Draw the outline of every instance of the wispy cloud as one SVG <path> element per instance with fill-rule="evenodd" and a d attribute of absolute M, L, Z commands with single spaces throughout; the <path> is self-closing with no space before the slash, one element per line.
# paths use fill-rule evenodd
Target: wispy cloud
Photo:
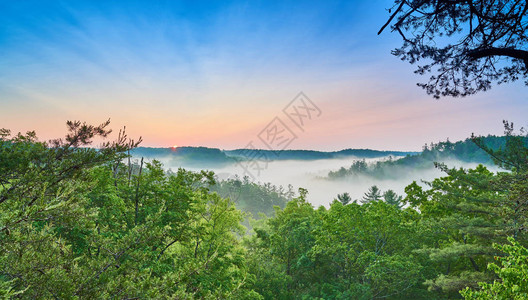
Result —
<path fill-rule="evenodd" d="M 398 36 L 388 34 L 378 37 L 375 33 L 387 16 L 385 10 L 392 1 L 296 1 L 239 1 L 198 3 L 194 1 L 160 1 L 152 3 L 144 1 L 110 2 L 74 1 L 11 1 L 0 4 L 0 112 L 1 126 L 21 130 L 40 128 L 47 139 L 62 133 L 65 119 L 81 119 L 96 122 L 112 117 L 116 126 L 128 125 L 132 133 L 145 136 L 145 145 L 169 146 L 175 143 L 233 148 L 242 146 L 287 104 L 301 89 L 318 101 L 324 111 L 323 118 L 313 125 L 309 138 L 299 141 L 298 147 L 333 149 L 359 145 L 380 148 L 416 149 L 424 138 L 450 135 L 459 131 L 467 132 L 500 127 L 500 120 L 495 124 L 489 119 L 498 116 L 519 120 L 528 110 L 528 101 L 515 85 L 455 103 L 448 101 L 434 102 L 415 87 L 411 67 L 390 56 L 390 49 L 398 45 Z M 412 127 L 416 133 L 407 132 Z M 25 117 L 13 117 L 23 113 Z"/>

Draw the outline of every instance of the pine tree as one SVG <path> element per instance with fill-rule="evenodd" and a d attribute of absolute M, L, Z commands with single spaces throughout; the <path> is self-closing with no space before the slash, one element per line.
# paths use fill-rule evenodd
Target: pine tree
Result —
<path fill-rule="evenodd" d="M 383 198 L 386 203 L 394 206 L 398 208 L 399 209 L 401 209 L 402 205 L 402 196 L 397 195 L 393 190 L 389 189 L 383 194 Z"/>
<path fill-rule="evenodd" d="M 368 203 L 374 201 L 378 201 L 382 199 L 382 197 L 380 189 L 375 185 L 371 186 L 367 192 L 368 193 L 365 193 L 361 202 L 364 203 Z"/>
<path fill-rule="evenodd" d="M 345 192 L 345 193 L 337 195 L 337 198 L 343 205 L 347 205 L 351 200 L 350 194 L 347 192 Z"/>

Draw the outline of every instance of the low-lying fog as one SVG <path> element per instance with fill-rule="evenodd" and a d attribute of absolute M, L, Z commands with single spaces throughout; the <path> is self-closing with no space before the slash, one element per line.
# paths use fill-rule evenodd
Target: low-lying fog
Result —
<path fill-rule="evenodd" d="M 400 195 L 404 195 L 404 188 L 414 181 L 420 183 L 421 179 L 427 181 L 446 175 L 432 164 L 430 169 L 414 169 L 407 167 L 399 168 L 399 173 L 392 179 L 382 179 L 365 176 L 348 177 L 341 180 L 333 180 L 325 179 L 330 171 L 335 171 L 342 167 L 348 168 L 357 158 L 350 157 L 345 159 L 301 160 L 280 160 L 268 162 L 258 162 L 260 168 L 264 168 L 259 173 L 249 168 L 249 170 L 254 177 L 254 181 L 264 183 L 270 182 L 275 185 L 281 185 L 286 188 L 289 184 L 293 185 L 296 192 L 299 186 L 308 190 L 308 201 L 316 207 L 322 205 L 327 206 L 336 198 L 337 194 L 348 192 L 353 199 L 361 199 L 370 186 L 377 185 L 383 192 L 390 188 Z M 245 163 L 218 168 L 207 168 L 215 172 L 219 179 L 233 178 L 236 174 L 241 178 L 246 174 L 244 169 Z M 159 159 L 167 169 L 175 170 L 182 167 L 188 170 L 199 171 L 200 169 L 178 165 L 170 164 L 169 160 Z M 444 162 L 450 167 L 474 168 L 477 164 L 464 163 L 454 160 Z M 377 158 L 365 160 L 369 163 L 387 158 Z"/>

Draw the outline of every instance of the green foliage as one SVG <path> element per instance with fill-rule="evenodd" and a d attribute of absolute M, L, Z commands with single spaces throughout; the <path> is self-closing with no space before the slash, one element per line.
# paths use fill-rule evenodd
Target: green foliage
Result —
<path fill-rule="evenodd" d="M 327 211 L 322 207 L 316 210 L 304 200 L 303 190 L 301 196 L 289 202 L 284 210 L 278 210 L 276 217 L 269 220 L 266 225 L 255 229 L 257 234 L 247 240 L 249 260 L 261 262 L 253 264 L 257 284 L 254 289 L 267 299 L 286 299 L 290 298 L 309 299 L 361 299 L 384 298 L 399 299 L 426 294 L 426 289 L 421 284 L 424 268 L 412 252 L 413 246 L 419 247 L 419 239 L 415 237 L 419 231 L 415 213 L 403 211 L 382 201 L 377 201 L 362 205 L 352 203 L 344 205 L 336 200 Z M 265 284 L 272 279 L 281 278 L 282 284 L 274 285 Z"/>
<path fill-rule="evenodd" d="M 238 178 L 217 182 L 213 172 L 166 171 L 158 161 L 134 161 L 123 154 L 137 145 L 122 132 L 115 143 L 105 143 L 99 150 L 86 147 L 94 137 L 108 135 L 107 122 L 97 127 L 69 121 L 69 133 L 64 141 L 39 142 L 33 132 L 11 136 L 7 129 L 0 132 L 0 298 L 127 298 L 232 299 L 447 299 L 464 296 L 470 299 L 525 299 L 527 291 L 528 257 L 526 229 L 528 225 L 528 175 L 524 164 L 526 153 L 525 137 L 514 135 L 508 122 L 510 137 L 502 147 L 495 148 L 479 145 L 509 172 L 491 173 L 483 164 L 473 169 L 450 169 L 442 164 L 435 165 L 447 175 L 421 185 L 415 182 L 406 187 L 404 198 L 391 190 L 383 192 L 373 185 L 366 194 L 364 204 L 353 203 L 347 193 L 340 194 L 329 207 L 315 208 L 306 201 L 307 190 L 300 188 L 296 199 L 292 190 Z M 249 230 L 240 225 L 246 215 L 234 206 L 251 212 L 260 219 L 247 218 L 253 229 Z M 509 235 L 511 245 L 495 246 L 505 243 Z M 501 265 L 493 263 L 494 256 Z"/>
<path fill-rule="evenodd" d="M 486 280 L 490 277 L 482 273 L 493 254 L 491 247 L 492 242 L 504 239 L 504 232 L 508 230 L 510 223 L 497 217 L 497 210 L 503 202 L 505 192 L 495 188 L 489 183 L 497 177 L 481 165 L 472 170 L 450 169 L 440 166 L 448 175 L 428 183 L 430 189 L 424 190 L 414 183 L 406 189 L 407 195 L 406 200 L 412 208 L 419 210 L 424 223 L 429 227 L 436 240 L 434 243 L 420 250 L 423 253 L 428 255 L 432 262 L 445 269 L 445 274 L 438 274 L 437 278 L 426 282 L 432 290 L 441 290 L 447 293 L 454 293 L 468 285 L 475 286 L 478 281 Z"/>
<path fill-rule="evenodd" d="M 267 299 L 288 299 L 295 295 L 294 287 L 305 285 L 310 281 L 306 281 L 304 272 L 310 269 L 310 262 L 306 255 L 313 242 L 313 236 L 311 232 L 314 212 L 312 206 L 305 201 L 306 191 L 301 189 L 300 196 L 289 202 L 283 210 L 276 206 L 276 217 L 267 220 L 265 226 L 254 229 L 256 234 L 246 239 L 245 243 L 248 249 L 248 259 L 252 268 L 250 272 L 256 275 L 256 282 L 253 288 Z"/>
<path fill-rule="evenodd" d="M 467 288 L 461 292 L 465 299 L 512 299 L 519 300 L 528 298 L 528 250 L 511 237 L 507 240 L 512 244 L 499 245 L 495 244 L 494 247 L 505 254 L 505 256 L 497 256 L 496 259 L 501 264 L 490 263 L 487 268 L 494 272 L 500 278 L 492 283 L 479 282 L 480 290 L 474 290 Z"/>
<path fill-rule="evenodd" d="M 37 298 L 241 298 L 257 299 L 261 296 L 245 287 L 254 279 L 246 267 L 245 250 L 239 243 L 237 236 L 243 233 L 242 213 L 235 208 L 231 201 L 209 191 L 208 187 L 214 184 L 214 175 L 209 172 L 192 173 L 181 169 L 174 173 L 165 172 L 159 162 L 124 165 L 124 152 L 137 145 L 122 132 L 116 143 L 106 143 L 98 150 L 85 147 L 95 135 L 106 136 L 108 122 L 96 127 L 76 122 L 68 122 L 70 132 L 64 141 L 56 140 L 49 143 L 38 142 L 34 133 L 10 137 L 7 130 L 2 131 L 0 169 L 2 173 L 0 199 L 0 293 L 4 297 Z"/>

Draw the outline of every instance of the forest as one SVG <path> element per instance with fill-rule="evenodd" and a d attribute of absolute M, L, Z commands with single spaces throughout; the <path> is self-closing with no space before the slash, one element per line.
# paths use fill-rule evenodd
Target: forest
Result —
<path fill-rule="evenodd" d="M 450 299 L 463 297 L 467 299 L 525 299 L 528 295 L 526 212 L 528 150 L 525 135 L 514 132 L 513 125 L 508 123 L 500 146 L 486 144 L 489 138 L 473 137 L 473 143 L 489 155 L 502 171 L 494 173 L 482 165 L 472 169 L 454 169 L 442 164 L 436 165 L 446 174 L 422 185 L 411 181 L 402 196 L 370 189 L 359 203 L 340 195 L 327 207 L 313 207 L 305 198 L 310 189 L 293 189 L 249 182 L 248 178 L 217 181 L 213 172 L 167 171 L 160 162 L 131 161 L 128 152 L 140 142 L 129 139 L 123 130 L 115 141 L 105 143 L 99 148 L 88 147 L 94 138 L 107 136 L 109 121 L 97 126 L 76 122 L 67 122 L 68 132 L 65 138 L 42 143 L 33 132 L 12 135 L 8 129 L 2 129 L 0 137 L 0 239 L 0 294 L 4 298 L 97 298 L 260 299 Z"/>

